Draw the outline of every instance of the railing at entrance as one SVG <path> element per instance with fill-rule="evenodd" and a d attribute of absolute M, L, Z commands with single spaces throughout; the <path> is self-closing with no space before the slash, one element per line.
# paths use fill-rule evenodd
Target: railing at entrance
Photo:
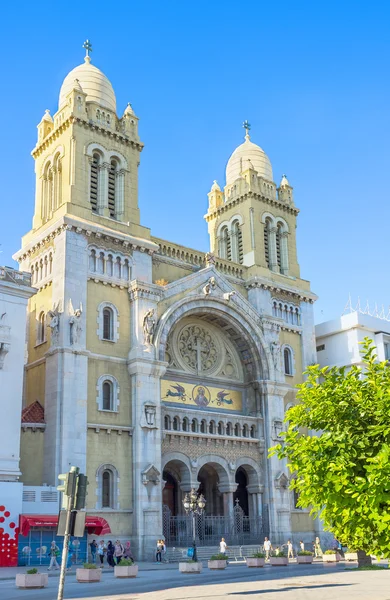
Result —
<path fill-rule="evenodd" d="M 268 527 L 264 526 L 268 523 L 267 507 L 264 507 L 263 516 L 251 517 L 245 516 L 244 512 L 240 506 L 236 505 L 233 510 L 233 516 L 224 516 L 196 515 L 196 544 L 202 546 L 217 546 L 223 536 L 229 545 L 239 545 L 258 544 L 269 534 Z M 192 546 L 192 517 L 184 515 L 172 516 L 169 506 L 163 505 L 163 531 L 166 542 L 168 546 Z"/>

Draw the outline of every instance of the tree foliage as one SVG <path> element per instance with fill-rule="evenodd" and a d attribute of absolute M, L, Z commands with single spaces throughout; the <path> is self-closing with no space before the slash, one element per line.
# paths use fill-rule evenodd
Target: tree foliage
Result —
<path fill-rule="evenodd" d="M 301 402 L 287 411 L 286 418 L 288 428 L 282 443 L 270 449 L 270 454 L 287 459 L 289 468 L 293 475 L 291 485 L 299 494 L 298 506 L 311 509 L 312 516 L 320 515 L 327 529 L 332 531 L 337 539 L 344 545 L 370 553 L 390 558 L 390 464 L 389 460 L 390 442 L 390 368 L 386 362 L 377 362 L 374 346 L 369 338 L 365 338 L 363 345 L 363 368 L 355 366 L 351 368 L 321 368 L 317 365 L 308 367 L 306 381 L 299 386 L 298 397 Z"/>

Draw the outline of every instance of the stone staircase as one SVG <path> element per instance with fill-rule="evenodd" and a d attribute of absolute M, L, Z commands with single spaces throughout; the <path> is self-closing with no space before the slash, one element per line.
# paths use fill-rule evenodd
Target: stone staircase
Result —
<path fill-rule="evenodd" d="M 262 547 L 258 545 L 247 545 L 243 546 L 230 546 L 227 551 L 228 560 L 232 562 L 245 562 L 247 556 L 251 556 L 256 552 L 262 551 Z M 176 547 L 171 548 L 167 548 L 165 559 L 169 562 L 179 562 L 184 560 L 188 560 L 187 552 L 188 548 Z M 209 546 L 201 546 L 197 548 L 197 554 L 198 560 L 204 562 L 210 559 L 211 556 L 219 553 L 219 547 Z"/>

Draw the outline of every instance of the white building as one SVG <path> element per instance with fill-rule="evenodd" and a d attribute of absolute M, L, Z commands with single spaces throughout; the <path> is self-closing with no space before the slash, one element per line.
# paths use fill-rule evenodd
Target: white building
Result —
<path fill-rule="evenodd" d="M 342 367 L 342 366 L 362 365 L 362 342 L 365 337 L 371 338 L 376 345 L 378 360 L 390 360 L 390 322 L 386 319 L 360 312 L 356 310 L 336 319 L 324 322 L 315 327 L 316 337 L 317 360 L 321 367 L 330 366 Z"/>
<path fill-rule="evenodd" d="M 0 402 L 2 425 L 2 448 L 0 454 L 0 517 L 1 521 L 0 536 L 0 566 L 12 565 L 17 564 L 17 540 L 19 516 L 22 512 L 22 494 L 23 486 L 19 479 L 21 475 L 20 466 L 20 417 L 22 408 L 23 374 L 25 359 L 25 351 L 26 313 L 28 299 L 36 293 L 36 289 L 31 288 L 31 274 L 19 272 L 7 267 L 0 267 Z"/>

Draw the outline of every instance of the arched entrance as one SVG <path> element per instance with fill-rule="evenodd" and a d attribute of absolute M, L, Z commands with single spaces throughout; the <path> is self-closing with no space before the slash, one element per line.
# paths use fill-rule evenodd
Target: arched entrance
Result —
<path fill-rule="evenodd" d="M 235 475 L 235 480 L 238 485 L 233 497 L 234 502 L 238 501 L 238 505 L 240 506 L 243 511 L 245 516 L 249 516 L 248 490 L 247 492 L 248 478 L 245 470 L 242 466 L 238 468 Z"/>
<path fill-rule="evenodd" d="M 205 464 L 200 470 L 198 474 L 199 492 L 203 494 L 206 500 L 205 514 L 209 515 L 222 516 L 224 513 L 223 500 L 223 496 L 219 489 L 219 478 L 216 468 L 211 464 Z"/>

